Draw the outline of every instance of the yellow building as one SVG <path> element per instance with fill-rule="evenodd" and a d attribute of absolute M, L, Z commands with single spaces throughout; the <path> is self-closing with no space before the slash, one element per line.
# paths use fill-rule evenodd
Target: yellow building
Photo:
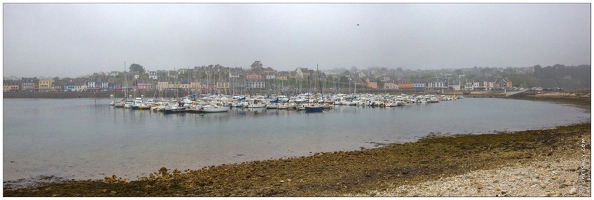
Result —
<path fill-rule="evenodd" d="M 289 79 L 288 78 L 287 75 L 282 75 L 278 74 L 276 77 L 277 81 L 278 80 L 284 81 L 283 80 L 285 81 Z"/>
<path fill-rule="evenodd" d="M 53 86 L 54 81 L 53 79 L 49 79 L 47 80 L 39 80 L 39 90 L 51 90 Z"/>
<path fill-rule="evenodd" d="M 190 85 L 191 88 L 196 89 L 200 89 L 201 87 L 201 82 L 191 82 Z"/>
<path fill-rule="evenodd" d="M 218 89 L 228 89 L 229 87 L 229 82 L 217 82 L 216 85 Z"/>
<path fill-rule="evenodd" d="M 13 91 L 18 91 L 19 89 L 19 82 L 17 81 L 4 81 L 3 87 L 4 91 L 4 92 Z"/>
<path fill-rule="evenodd" d="M 157 82 L 157 90 L 161 91 L 167 89 L 169 85 L 169 82 Z"/>

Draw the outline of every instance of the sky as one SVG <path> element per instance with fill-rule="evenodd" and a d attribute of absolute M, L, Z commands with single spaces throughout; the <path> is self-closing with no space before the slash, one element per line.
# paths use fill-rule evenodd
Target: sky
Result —
<path fill-rule="evenodd" d="M 37 4 L 3 3 L 3 75 L 22 77 L 75 77 L 98 72 L 124 71 L 133 63 L 142 65 L 146 70 L 169 70 L 214 64 L 230 67 L 249 68 L 254 61 L 261 61 L 263 65 L 281 71 L 294 70 L 298 67 L 322 70 L 378 67 L 412 69 L 428 69 L 486 67 L 506 67 L 551 66 L 555 64 L 572 65 L 591 64 L 591 12 L 589 3 L 560 4 L 501 4 L 385 3 L 364 4 L 358 3 L 293 4 L 263 3 L 189 3 L 167 4 L 160 3 L 84 4 L 65 3 L 57 4 Z"/>

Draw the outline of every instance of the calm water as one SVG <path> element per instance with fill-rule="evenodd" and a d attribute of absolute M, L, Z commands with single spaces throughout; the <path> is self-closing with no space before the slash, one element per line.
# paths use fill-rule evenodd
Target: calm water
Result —
<path fill-rule="evenodd" d="M 134 180 L 164 167 L 171 169 L 197 169 L 210 165 L 295 156 L 309 155 L 313 153 L 344 150 L 356 150 L 361 147 L 372 148 L 378 143 L 389 143 L 413 141 L 431 132 L 452 133 L 486 133 L 503 130 L 511 131 L 550 127 L 581 122 L 590 122 L 590 114 L 574 107 L 550 103 L 490 98 L 482 98 L 383 109 L 339 106 L 323 113 L 308 113 L 297 111 L 275 110 L 234 110 L 229 113 L 195 114 L 165 114 L 112 108 L 108 104 L 110 99 L 4 99 L 3 128 L 3 173 L 4 181 L 35 178 L 41 175 L 51 175 L 72 179 L 100 179 L 113 174 Z"/>

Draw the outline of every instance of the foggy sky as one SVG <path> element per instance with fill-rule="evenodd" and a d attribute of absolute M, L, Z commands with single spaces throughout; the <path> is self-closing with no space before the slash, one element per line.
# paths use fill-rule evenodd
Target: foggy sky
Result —
<path fill-rule="evenodd" d="M 353 66 L 361 69 L 374 66 L 391 68 L 426 69 L 481 67 L 524 67 L 536 65 L 547 66 L 557 64 L 571 65 L 590 64 L 591 46 L 590 4 L 583 4 L 9 4 L 5 3 L 3 9 L 3 76 L 27 77 L 44 76 L 75 77 L 96 72 L 122 71 L 135 62 L 148 70 L 175 69 L 214 64 L 230 67 L 248 67 L 256 60 L 262 61 L 263 65 L 278 70 L 293 70 L 297 67 L 315 68 L 317 64 L 321 70 L 343 67 L 349 69 Z"/>

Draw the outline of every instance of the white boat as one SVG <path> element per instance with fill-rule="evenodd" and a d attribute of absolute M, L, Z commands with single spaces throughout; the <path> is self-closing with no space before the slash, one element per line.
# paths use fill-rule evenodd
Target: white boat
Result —
<path fill-rule="evenodd" d="M 266 108 L 269 109 L 278 109 L 278 107 L 279 109 L 278 104 L 274 103 L 270 104 L 266 104 Z"/>
<path fill-rule="evenodd" d="M 216 105 L 207 105 L 202 107 L 201 109 L 203 113 L 214 113 L 227 112 L 231 109 L 229 107 L 225 107 Z"/>
<path fill-rule="evenodd" d="M 249 100 L 248 100 L 247 104 L 247 108 L 265 108 L 266 106 L 266 105 L 262 100 L 258 99 L 251 99 Z M 244 106 L 245 108 L 245 103 Z"/>
<path fill-rule="evenodd" d="M 305 109 L 305 104 L 297 104 L 295 108 L 296 108 L 297 111 L 304 111 Z"/>
<path fill-rule="evenodd" d="M 387 108 L 388 107 L 392 107 L 403 106 L 404 104 L 404 102 L 400 100 L 395 101 L 389 102 L 385 104 Z"/>
<path fill-rule="evenodd" d="M 277 108 L 280 109 L 288 109 L 289 107 L 289 105 L 285 103 L 281 103 L 283 104 L 279 104 Z"/>
<path fill-rule="evenodd" d="M 343 100 L 342 105 L 353 106 L 357 106 L 357 102 L 349 101 L 344 101 Z"/>

